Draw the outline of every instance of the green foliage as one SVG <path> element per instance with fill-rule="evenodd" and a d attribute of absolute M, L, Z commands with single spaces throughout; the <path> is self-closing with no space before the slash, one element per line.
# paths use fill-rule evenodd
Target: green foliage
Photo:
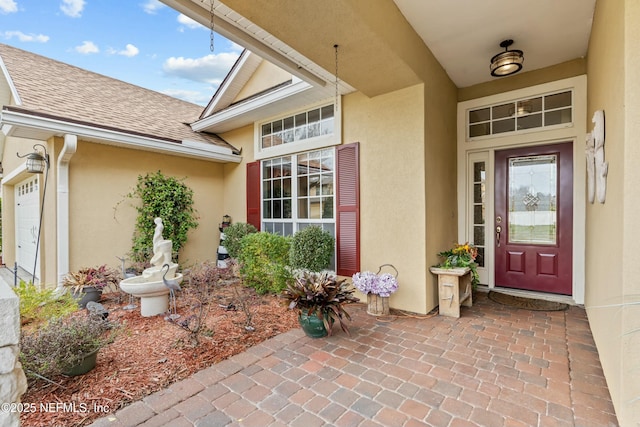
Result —
<path fill-rule="evenodd" d="M 78 310 L 78 306 L 77 301 L 67 292 L 57 296 L 54 289 L 40 289 L 32 283 L 27 283 L 21 280 L 18 286 L 14 290 L 19 299 L 20 316 L 22 324 L 44 322 L 56 318 L 60 318 Z"/>
<path fill-rule="evenodd" d="M 321 227 L 317 226 L 309 226 L 295 233 L 292 239 L 290 254 L 290 265 L 295 269 L 305 269 L 311 271 L 318 272 L 328 267 L 331 261 L 334 249 L 334 239 L 329 232 L 323 231 Z"/>
<path fill-rule="evenodd" d="M 257 232 L 257 229 L 251 224 L 238 222 L 224 228 L 224 236 L 225 234 L 224 246 L 227 250 L 230 257 L 237 259 L 240 253 L 242 238 L 248 234 Z"/>
<path fill-rule="evenodd" d="M 66 319 L 55 319 L 46 325 L 30 333 L 23 334 L 20 343 L 20 360 L 27 374 L 37 374 L 44 377 L 56 376 L 65 372 L 79 363 L 86 354 L 101 348 L 112 340 L 112 334 L 107 332 L 111 325 L 100 318 L 83 315 L 70 317 Z"/>
<path fill-rule="evenodd" d="M 272 293 L 280 293 L 293 278 L 287 265 L 290 246 L 290 239 L 282 236 L 265 232 L 247 234 L 241 240 L 241 247 L 238 259 L 240 263 L 240 272 L 246 285 L 254 287 L 259 294 Z"/>
<path fill-rule="evenodd" d="M 358 302 L 360 300 L 352 295 L 356 289 L 344 279 L 336 280 L 335 275 L 325 272 L 321 273 L 315 272 L 302 272 L 293 282 L 289 283 L 281 295 L 283 299 L 289 303 L 289 308 L 298 310 L 298 312 L 310 316 L 314 315 L 323 320 L 326 330 L 331 336 L 331 327 L 334 322 L 338 322 L 343 330 L 349 335 L 349 331 L 344 319 L 350 320 L 350 316 L 343 306 L 345 304 Z"/>
<path fill-rule="evenodd" d="M 164 227 L 163 234 L 164 239 L 172 240 L 173 251 L 176 255 L 187 240 L 188 231 L 198 226 L 197 213 L 193 206 L 193 190 L 186 186 L 183 181 L 172 177 L 167 177 L 159 171 L 154 174 L 139 175 L 136 187 L 127 197 L 141 199 L 141 204 L 136 208 L 138 213 L 133 239 L 132 256 L 133 261 L 140 262 L 150 259 L 153 253 L 153 237 L 155 226 L 154 219 L 158 217 L 162 218 Z"/>

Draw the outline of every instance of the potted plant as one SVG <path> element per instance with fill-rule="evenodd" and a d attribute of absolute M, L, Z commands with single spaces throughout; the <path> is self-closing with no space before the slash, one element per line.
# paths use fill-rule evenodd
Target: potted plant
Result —
<path fill-rule="evenodd" d="M 54 320 L 30 333 L 23 333 L 20 344 L 21 349 L 20 360 L 27 373 L 47 378 L 63 374 L 72 376 L 85 374 L 95 367 L 98 351 L 112 340 L 111 324 L 99 317 L 88 315 L 73 315 L 63 319 L 59 318 Z"/>
<path fill-rule="evenodd" d="M 122 280 L 120 272 L 106 265 L 102 265 L 98 267 L 91 267 L 83 268 L 75 272 L 68 273 L 63 280 L 63 285 L 71 290 L 72 295 L 78 299 L 78 304 L 83 309 L 89 301 L 99 301 L 103 290 L 107 287 L 114 285 L 116 290 L 118 283 Z"/>
<path fill-rule="evenodd" d="M 389 298 L 391 294 L 398 290 L 397 274 L 398 275 L 397 269 L 391 264 L 382 264 L 379 268 L 377 273 L 366 271 L 357 273 L 352 276 L 352 280 L 355 287 L 361 292 L 367 295 L 368 306 L 367 313 L 373 315 L 389 315 Z M 395 271 L 395 275 L 388 273 L 380 273 L 385 266 L 391 267 Z"/>
<path fill-rule="evenodd" d="M 357 302 L 360 300 L 353 296 L 354 288 L 343 279 L 337 280 L 335 274 L 328 272 L 315 272 L 303 271 L 298 273 L 294 281 L 287 286 L 281 295 L 288 303 L 289 309 L 297 309 L 299 316 L 299 321 L 302 328 L 309 337 L 317 338 L 332 334 L 333 322 L 339 322 L 342 330 L 349 334 L 348 327 L 344 320 L 351 320 L 350 316 L 344 308 L 345 304 Z"/>
<path fill-rule="evenodd" d="M 431 272 L 438 276 L 438 284 L 439 314 L 445 316 L 460 317 L 460 306 L 464 306 L 471 307 L 473 303 L 473 290 L 479 282 L 479 278 L 477 270 L 478 265 L 475 261 L 478 253 L 477 249 L 471 244 L 466 243 L 462 244 L 456 244 L 450 249 L 437 254 L 444 260 L 439 264 L 430 268 Z"/>

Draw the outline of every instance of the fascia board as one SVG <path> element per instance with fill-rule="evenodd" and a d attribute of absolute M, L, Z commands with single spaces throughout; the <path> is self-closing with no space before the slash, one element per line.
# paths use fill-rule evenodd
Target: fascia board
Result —
<path fill-rule="evenodd" d="M 213 145 L 172 142 L 148 137 L 136 136 L 123 132 L 101 129 L 85 125 L 73 124 L 59 120 L 49 118 L 39 117 L 17 112 L 3 111 L 0 117 L 0 122 L 4 124 L 47 131 L 54 135 L 72 134 L 93 142 L 133 149 L 157 152 L 167 154 L 218 162 L 232 162 L 237 163 L 241 162 L 241 157 L 232 153 L 230 149 Z"/>
<path fill-rule="evenodd" d="M 284 88 L 268 93 L 244 103 L 240 103 L 203 119 L 197 121 L 191 124 L 192 130 L 197 132 L 207 130 L 217 125 L 236 118 L 255 110 L 281 100 L 295 95 L 301 93 L 314 87 L 314 86 L 304 81 L 299 81 Z"/>

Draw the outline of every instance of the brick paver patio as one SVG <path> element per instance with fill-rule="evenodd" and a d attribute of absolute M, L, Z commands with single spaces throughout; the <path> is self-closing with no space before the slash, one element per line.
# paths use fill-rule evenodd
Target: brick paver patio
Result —
<path fill-rule="evenodd" d="M 331 338 L 309 339 L 298 329 L 278 336 L 116 412 L 94 422 L 93 427 L 113 426 L 257 426 L 343 427 L 484 426 L 581 426 L 617 426 L 617 421 L 584 310 L 573 306 L 568 311 L 538 312 L 509 308 L 493 302 L 480 292 L 472 308 L 463 308 L 459 319 L 438 316 L 423 318 L 405 316 L 379 319 L 366 314 L 365 306 L 360 304 L 347 307 L 353 318 L 350 337 L 338 329 Z"/>

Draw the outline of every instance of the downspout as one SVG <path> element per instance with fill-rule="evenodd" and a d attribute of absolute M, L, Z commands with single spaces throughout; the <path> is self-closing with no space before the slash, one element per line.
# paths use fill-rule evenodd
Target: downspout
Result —
<path fill-rule="evenodd" d="M 63 290 L 63 279 L 69 271 L 69 164 L 72 157 L 75 153 L 77 149 L 77 135 L 65 134 L 64 139 L 64 145 L 59 155 L 57 165 L 57 265 L 57 271 L 58 277 L 57 290 Z"/>

